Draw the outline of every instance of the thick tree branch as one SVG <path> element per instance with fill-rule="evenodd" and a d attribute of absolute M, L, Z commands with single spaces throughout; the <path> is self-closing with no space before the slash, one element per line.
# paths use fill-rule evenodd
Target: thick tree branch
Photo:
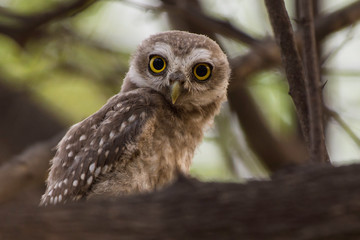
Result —
<path fill-rule="evenodd" d="M 307 103 L 309 111 L 310 143 L 310 156 L 313 161 L 329 162 L 330 160 L 326 149 L 323 122 L 322 85 L 321 83 L 315 35 L 313 8 L 313 0 L 302 0 L 300 3 L 300 15 L 301 17 L 300 22 L 302 26 L 301 32 L 303 47 L 304 64 L 306 77 L 304 78 L 307 91 Z"/>
<path fill-rule="evenodd" d="M 0 208 L 0 214 L 1 218 L 0 231 L 2 239 L 120 239 L 260 239 L 279 240 L 290 239 L 294 240 L 331 239 L 358 239 L 360 234 L 360 194 L 358 190 L 360 186 L 360 165 L 355 165 L 337 168 L 327 165 L 314 165 L 286 173 L 279 174 L 271 181 L 254 181 L 246 184 L 216 183 L 206 183 L 182 179 L 169 188 L 159 192 L 137 196 L 126 197 L 114 200 L 102 200 L 47 208 L 25 205 L 19 206 L 7 205 Z"/>

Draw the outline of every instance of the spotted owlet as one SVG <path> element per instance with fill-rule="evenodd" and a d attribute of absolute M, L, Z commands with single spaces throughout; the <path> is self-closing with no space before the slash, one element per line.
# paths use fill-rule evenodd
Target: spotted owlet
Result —
<path fill-rule="evenodd" d="M 142 42 L 133 56 L 120 93 L 112 97 L 100 110 L 71 128 L 59 143 L 56 154 L 53 159 L 47 183 L 47 189 L 41 200 L 41 205 L 62 203 L 100 195 L 115 196 L 149 191 L 160 188 L 173 180 L 178 173 L 187 174 L 196 147 L 202 140 L 204 128 L 212 123 L 214 117 L 219 111 L 221 103 L 225 100 L 230 71 L 226 56 L 215 42 L 205 36 L 179 31 L 168 31 L 150 37 Z"/>

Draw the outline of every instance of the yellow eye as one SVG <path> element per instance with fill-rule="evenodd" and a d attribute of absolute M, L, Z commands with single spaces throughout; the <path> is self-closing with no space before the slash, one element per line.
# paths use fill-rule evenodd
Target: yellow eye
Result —
<path fill-rule="evenodd" d="M 155 56 L 151 56 L 149 64 L 149 67 L 152 72 L 156 74 L 160 73 L 164 71 L 166 67 L 166 62 L 163 57 L 156 55 Z"/>
<path fill-rule="evenodd" d="M 206 80 L 210 77 L 211 71 L 211 66 L 209 64 L 205 63 L 200 63 L 196 65 L 193 70 L 193 73 L 197 80 L 202 81 Z"/>

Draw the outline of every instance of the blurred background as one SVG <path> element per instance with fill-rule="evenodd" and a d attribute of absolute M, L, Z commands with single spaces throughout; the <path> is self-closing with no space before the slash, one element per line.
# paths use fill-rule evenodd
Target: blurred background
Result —
<path fill-rule="evenodd" d="M 267 178 L 270 173 L 283 167 L 300 164 L 307 161 L 306 150 L 292 101 L 288 94 L 288 86 L 280 65 L 279 56 L 271 39 L 272 31 L 263 1 L 239 0 L 183 0 L 73 1 L 47 0 L 0 0 L 0 165 L 37 143 L 46 141 L 61 133 L 70 126 L 97 111 L 110 97 L 119 91 L 128 67 L 130 55 L 142 40 L 152 34 L 171 29 L 187 30 L 208 35 L 218 41 L 228 56 L 233 68 L 232 81 L 229 90 L 229 102 L 225 104 L 212 129 L 208 131 L 202 144 L 197 150 L 190 174 L 203 180 L 230 181 L 243 181 L 249 178 Z M 324 90 L 326 141 L 331 160 L 335 164 L 347 164 L 360 161 L 360 61 L 358 57 L 360 52 L 360 27 L 354 21 L 333 34 L 329 34 L 318 43 Z M 316 1 L 316 17 L 321 18 L 357 2 L 348 0 Z M 296 0 L 287 0 L 286 4 L 295 30 L 297 29 Z"/>

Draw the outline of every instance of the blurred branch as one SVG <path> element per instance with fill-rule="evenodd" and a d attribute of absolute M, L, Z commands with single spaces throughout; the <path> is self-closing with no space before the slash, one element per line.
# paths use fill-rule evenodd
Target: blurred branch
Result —
<path fill-rule="evenodd" d="M 303 58 L 305 70 L 305 75 L 304 79 L 307 92 L 307 99 L 310 134 L 310 156 L 313 161 L 330 162 L 325 143 L 325 140 L 323 122 L 324 117 L 323 115 L 322 92 L 318 59 L 317 43 L 315 37 L 314 21 L 313 4 L 313 0 L 302 0 L 300 3 L 300 25 L 302 26 L 301 33 L 303 48 Z"/>
<path fill-rule="evenodd" d="M 55 20 L 61 19 L 65 17 L 71 16 L 88 7 L 98 0 L 75 0 L 73 1 L 69 1 L 62 3 L 50 10 L 40 13 L 36 13 L 29 15 L 22 15 L 14 13 L 4 8 L 1 8 L 0 15 L 8 17 L 11 23 L 10 24 L 0 23 L 0 33 L 4 34 L 13 39 L 20 45 L 24 45 L 29 38 L 33 36 L 36 32 L 38 34 L 42 32 L 38 32 L 39 28 Z"/>
<path fill-rule="evenodd" d="M 294 172 L 280 174 L 270 181 L 252 181 L 247 184 L 219 183 L 206 183 L 182 178 L 168 188 L 158 192 L 113 199 L 90 201 L 46 208 L 40 208 L 28 204 L 16 205 L 7 205 L 0 208 L 0 215 L 4 220 L 0 225 L 0 232 L 3 239 L 114 239 L 148 239 L 291 239 L 295 240 L 336 239 L 358 239 L 360 226 L 360 208 L 359 204 L 360 194 L 358 190 L 360 186 L 360 165 L 354 165 L 342 167 L 334 167 L 326 165 L 311 165 Z"/>
<path fill-rule="evenodd" d="M 358 146 L 360 149 L 360 139 L 354 132 L 348 124 L 341 118 L 340 114 L 335 111 L 330 109 L 331 108 L 325 107 L 325 111 L 327 115 L 328 115 L 338 123 L 349 136 Z"/>
<path fill-rule="evenodd" d="M 235 112 L 239 119 L 247 140 L 250 147 L 268 169 L 272 172 L 274 172 L 284 167 L 291 165 L 297 165 L 305 162 L 307 157 L 306 152 L 300 143 L 287 139 L 286 141 L 282 141 L 273 134 L 263 117 L 250 94 L 244 87 L 233 89 L 230 86 L 228 94 L 229 102 L 231 109 L 235 110 Z M 235 75 L 233 75 L 235 79 L 239 78 Z M 296 147 L 291 146 L 293 143 Z"/>
<path fill-rule="evenodd" d="M 49 162 L 54 153 L 53 150 L 57 143 L 63 135 L 63 133 L 47 141 L 35 144 L 26 149 L 23 153 L 11 159 L 0 166 L 0 204 L 1 204 L 12 199 L 30 186 L 39 185 L 43 185 L 46 178 L 48 168 L 50 167 Z"/>
<path fill-rule="evenodd" d="M 263 162 L 259 161 L 249 150 L 249 147 L 243 133 L 244 132 L 240 127 L 237 120 L 235 122 L 234 114 L 226 104 L 222 109 L 221 113 L 215 119 L 215 126 L 217 130 L 217 143 L 220 149 L 224 156 L 226 164 L 231 171 L 233 175 L 240 179 L 254 178 L 256 179 L 261 178 L 268 177 L 269 173 L 268 169 L 264 166 Z"/>
<path fill-rule="evenodd" d="M 255 45 L 259 43 L 259 41 L 243 31 L 237 28 L 228 21 L 213 18 L 207 15 L 202 11 L 199 3 L 186 1 L 170 0 L 162 0 L 162 8 L 168 12 L 171 19 L 175 19 L 170 15 L 175 14 L 180 16 L 187 21 L 194 25 L 198 28 L 203 28 L 207 30 L 205 31 L 221 34 L 226 37 L 232 38 L 241 42 L 248 45 Z M 184 30 L 188 30 L 179 28 L 177 29 Z"/>
<path fill-rule="evenodd" d="M 55 134 L 63 130 L 66 127 L 61 123 L 48 111 L 31 97 L 28 92 L 18 90 L 13 86 L 8 86 L 0 77 L 0 109 L 1 113 L 0 122 L 0 163 L 14 155 L 17 154 L 34 143 L 45 140 L 51 137 Z"/>
<path fill-rule="evenodd" d="M 348 43 L 352 40 L 354 39 L 355 29 L 355 25 L 351 25 L 348 32 L 347 33 L 346 37 L 339 45 L 332 49 L 331 50 L 328 54 L 321 59 L 321 61 L 320 66 L 324 66 L 329 60 L 337 55 L 346 45 Z"/>
<path fill-rule="evenodd" d="M 360 17 L 360 2 L 359 0 L 341 9 L 322 17 L 317 18 L 315 22 L 315 28 L 316 38 L 320 41 L 329 35 L 359 21 Z"/>

